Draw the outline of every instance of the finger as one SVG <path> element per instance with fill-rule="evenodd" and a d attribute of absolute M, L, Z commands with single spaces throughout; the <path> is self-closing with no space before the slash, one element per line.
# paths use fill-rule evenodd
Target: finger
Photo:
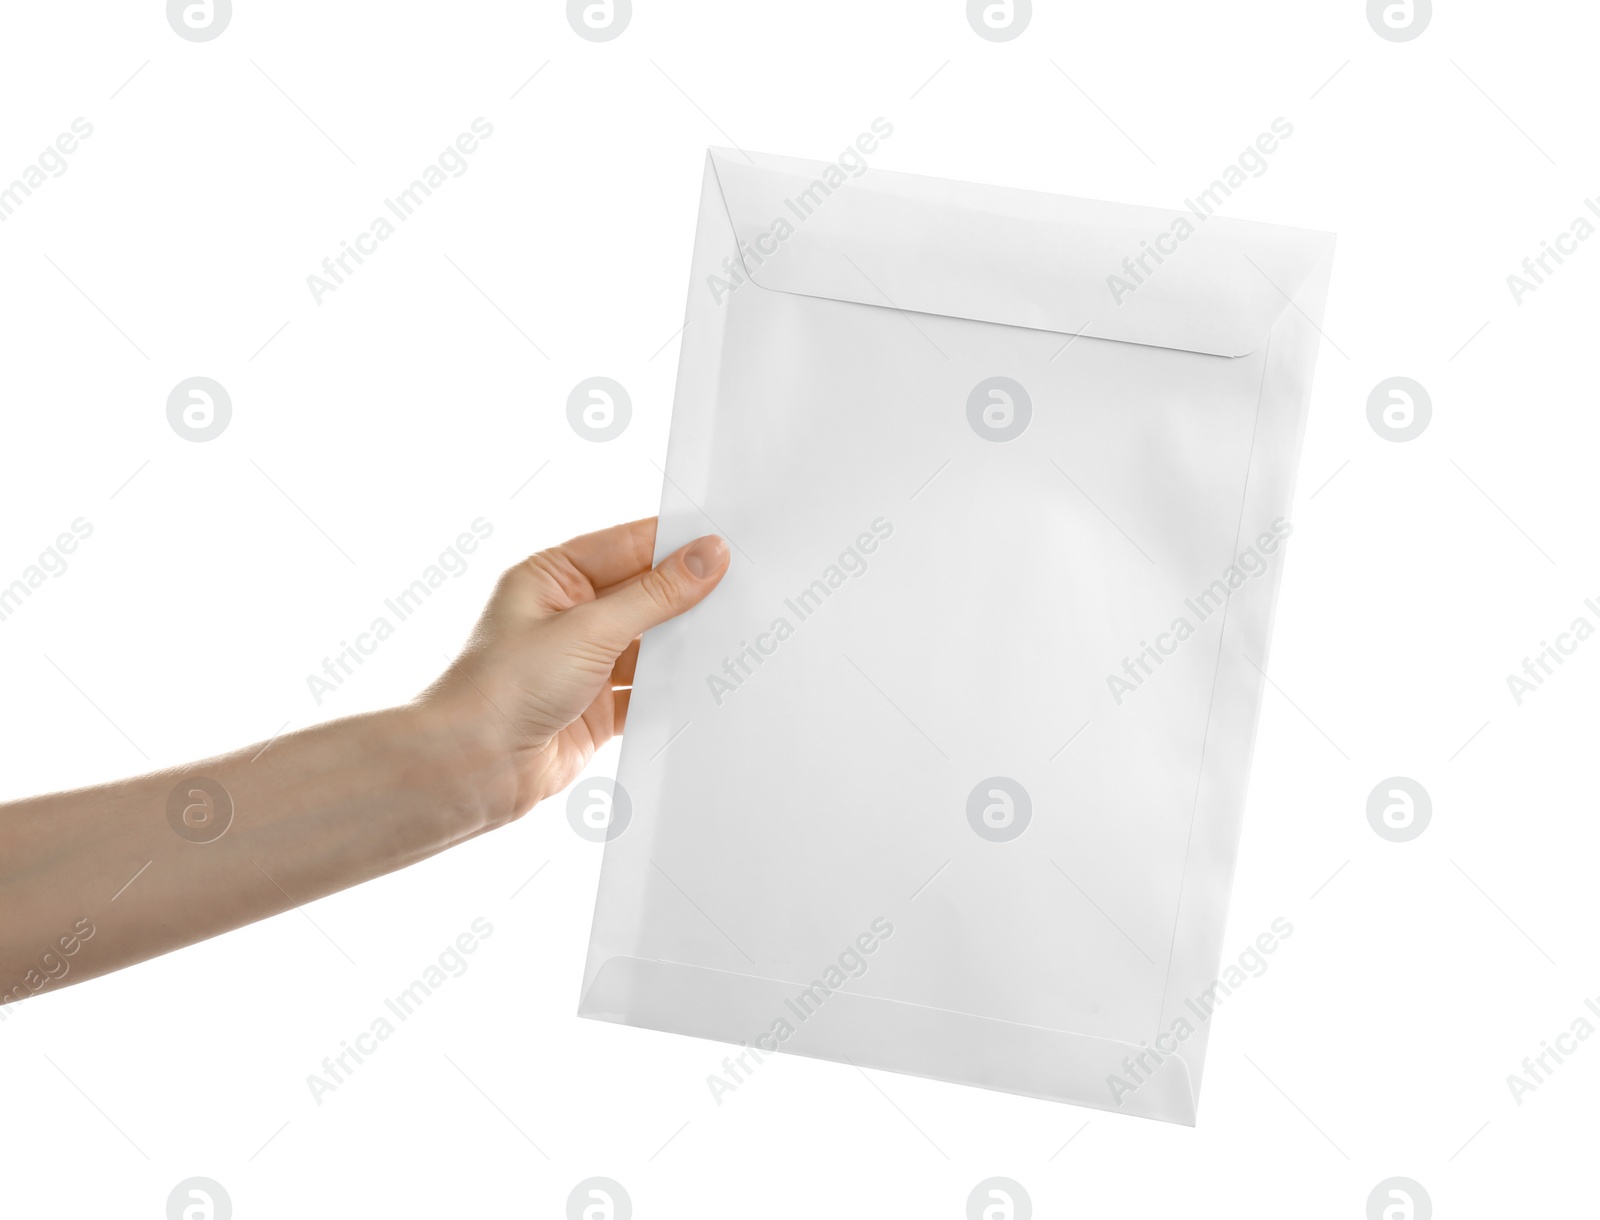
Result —
<path fill-rule="evenodd" d="M 594 597 L 601 597 L 634 583 L 640 579 L 651 569 L 647 567 L 642 570 L 633 574 L 622 580 L 609 585 L 594 587 Z"/>
<path fill-rule="evenodd" d="M 612 731 L 613 735 L 620 735 L 624 730 L 627 712 L 631 695 L 631 690 L 617 690 L 612 693 L 613 703 Z"/>
<path fill-rule="evenodd" d="M 698 539 L 674 552 L 637 581 L 571 611 L 580 630 L 596 642 L 619 653 L 645 631 L 680 614 L 696 605 L 715 587 L 727 570 L 730 556 L 726 542 L 712 534 Z"/>
<path fill-rule="evenodd" d="M 625 581 L 650 568 L 654 550 L 657 521 L 654 516 L 573 538 L 555 548 L 597 591 Z"/>
<path fill-rule="evenodd" d="M 613 668 L 611 676 L 611 686 L 616 687 L 628 687 L 633 684 L 640 648 L 640 641 L 636 639 L 624 649 Z"/>

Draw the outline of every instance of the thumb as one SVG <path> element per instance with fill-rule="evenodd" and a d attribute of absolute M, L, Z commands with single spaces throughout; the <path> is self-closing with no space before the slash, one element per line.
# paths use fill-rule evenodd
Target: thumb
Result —
<path fill-rule="evenodd" d="M 719 536 L 707 535 L 687 544 L 633 581 L 576 610 L 581 611 L 585 633 L 619 654 L 629 643 L 650 628 L 670 620 L 696 605 L 718 584 L 729 566 L 729 547 Z"/>

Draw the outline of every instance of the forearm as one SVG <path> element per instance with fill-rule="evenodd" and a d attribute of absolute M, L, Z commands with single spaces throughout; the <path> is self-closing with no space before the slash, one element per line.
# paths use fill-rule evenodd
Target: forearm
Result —
<path fill-rule="evenodd" d="M 530 557 L 504 573 L 462 656 L 415 702 L 404 707 L 327 724 L 186 767 L 92 788 L 0 805 L 0 1005 L 123 967 L 273 915 L 410 864 L 512 819 L 566 786 L 623 724 L 642 632 L 696 605 L 728 568 L 728 548 L 715 536 L 698 539 L 651 568 L 656 522 L 645 520 L 590 534 Z"/>
<path fill-rule="evenodd" d="M 264 918 L 413 863 L 507 820 L 516 812 L 515 781 L 501 752 L 479 742 L 465 721 L 438 708 L 403 707 L 323 725 L 176 770 L 0 806 L 0 1004 L 113 970 Z"/>

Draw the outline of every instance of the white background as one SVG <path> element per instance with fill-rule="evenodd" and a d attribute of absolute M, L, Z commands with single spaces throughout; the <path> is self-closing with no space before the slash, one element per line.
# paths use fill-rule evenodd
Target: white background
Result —
<path fill-rule="evenodd" d="M 705 1085 L 725 1046 L 574 1019 L 600 851 L 571 832 L 559 802 L 426 864 L 131 970 L 23 1003 L 0 1026 L 0 1148 L 6 1215 L 161 1217 L 174 1183 L 200 1173 L 225 1184 L 238 1216 L 562 1215 L 572 1185 L 594 1174 L 623 1182 L 637 1215 L 959 1215 L 979 1179 L 1013 1177 L 1043 1215 L 1360 1217 L 1381 1178 L 1416 1178 L 1440 1217 L 1572 1214 L 1594 1148 L 1598 1038 L 1516 1105 L 1505 1080 L 1596 996 L 1592 746 L 1600 642 L 1589 642 L 1519 707 L 1504 680 L 1600 593 L 1600 561 L 1590 525 L 1597 426 L 1590 372 L 1600 242 L 1589 242 L 1519 306 L 1505 281 L 1595 193 L 1591 6 L 1450 3 L 1412 43 L 1379 39 L 1359 3 L 1041 4 L 1021 38 L 998 45 L 977 37 L 956 0 L 642 1 L 617 41 L 582 41 L 553 0 L 438 5 L 239 0 L 228 30 L 207 44 L 179 39 L 157 1 L 5 5 L 0 37 L 0 183 L 15 177 L 81 115 L 95 132 L 0 228 L 0 585 L 14 579 L 78 516 L 94 534 L 0 629 L 0 797 L 102 782 L 411 697 L 457 647 L 501 568 L 573 533 L 654 512 L 665 450 L 694 216 L 707 143 L 831 160 L 879 115 L 895 124 L 875 166 L 1166 207 L 1203 189 L 1280 115 L 1295 132 L 1224 211 L 1340 234 L 1225 952 L 1231 958 L 1281 915 L 1296 932 L 1216 1018 L 1196 1130 L 780 1055 L 719 1106 Z M 320 707 L 305 680 L 479 515 L 495 525 L 487 547 Z M 481 915 L 496 929 L 470 965 L 320 1106 L 305 1080 Z M 495 134 L 345 285 L 316 305 L 305 280 L 481 115 Z M 1390 775 L 1414 776 L 1433 795 L 1433 823 L 1413 843 L 1386 843 L 1366 823 L 1367 793 Z M 627 386 L 636 414 L 621 439 L 597 446 L 568 428 L 566 393 L 595 374 Z M 1394 374 L 1427 386 L 1435 415 L 1418 440 L 1390 443 L 1366 422 L 1368 391 Z M 196 374 L 225 385 L 235 414 L 220 438 L 195 445 L 167 425 L 167 392 Z"/>

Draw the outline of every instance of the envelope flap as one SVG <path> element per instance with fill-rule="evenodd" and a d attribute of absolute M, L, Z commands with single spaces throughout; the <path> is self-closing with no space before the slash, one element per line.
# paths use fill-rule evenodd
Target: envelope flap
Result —
<path fill-rule="evenodd" d="M 729 272 L 776 291 L 1230 357 L 1255 351 L 1334 242 L 1329 234 L 1215 216 L 1205 195 L 1181 212 L 1138 207 L 886 171 L 714 148 L 709 155 L 739 247 Z"/>

